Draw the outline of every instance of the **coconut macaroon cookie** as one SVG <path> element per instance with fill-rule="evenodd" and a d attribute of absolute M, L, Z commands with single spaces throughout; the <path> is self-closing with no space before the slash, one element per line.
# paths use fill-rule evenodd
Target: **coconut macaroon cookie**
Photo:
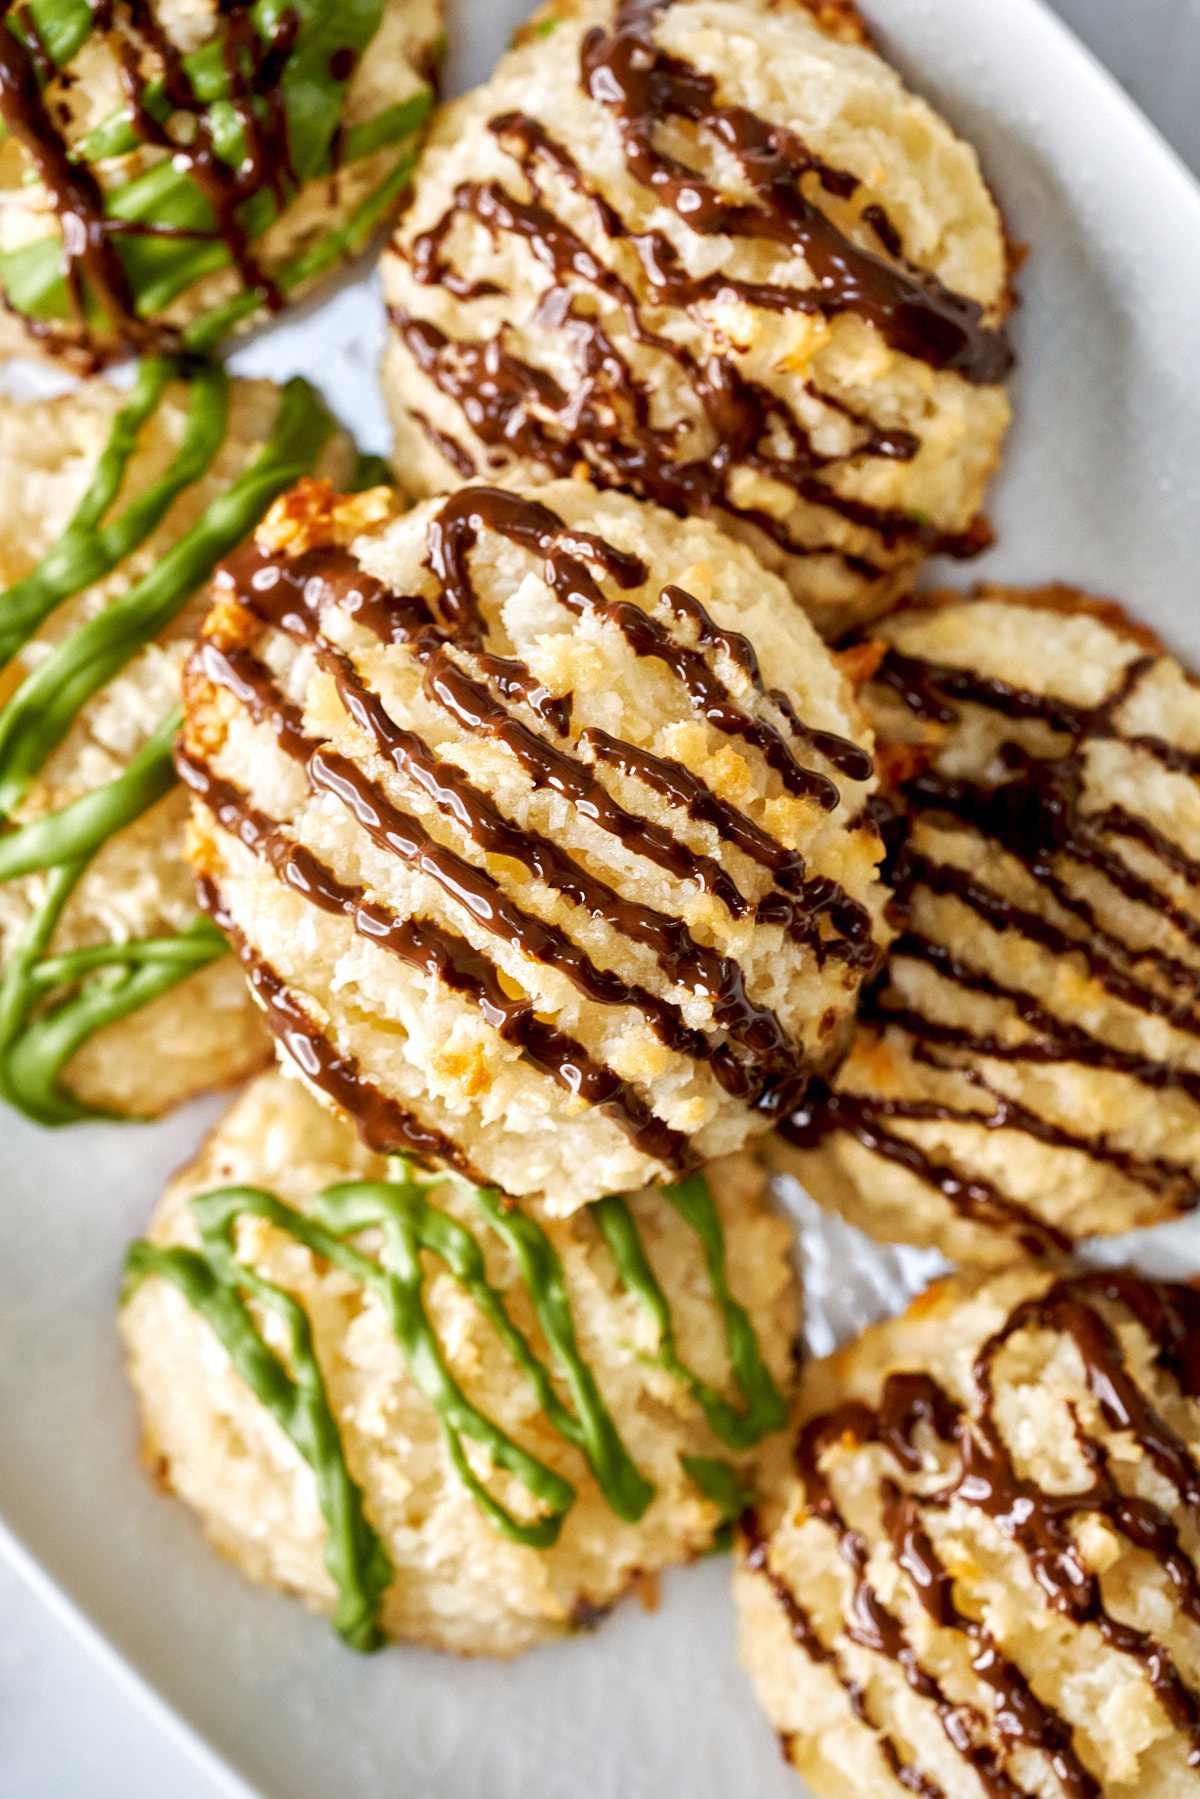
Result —
<path fill-rule="evenodd" d="M 863 811 L 874 781 L 866 737 L 846 679 L 778 581 L 714 527 L 570 480 L 535 490 L 469 487 L 394 519 L 388 490 L 342 500 L 313 482 L 278 503 L 246 549 L 221 570 L 201 646 L 189 665 L 180 770 L 195 796 L 191 854 L 206 907 L 233 939 L 279 1040 L 306 1078 L 358 1124 L 370 1146 L 440 1161 L 522 1195 L 541 1194 L 552 1214 L 732 1152 L 791 1103 L 840 1047 L 862 978 L 877 960 L 879 837 Z"/>
<path fill-rule="evenodd" d="M 736 1578 L 741 1658 L 790 1760 L 818 1795 L 887 1799 L 917 1792 L 929 1799 L 1099 1799 L 1184 1799 L 1195 1792 L 1200 1754 L 1200 1513 L 1200 1295 L 1193 1287 L 1152 1281 L 1132 1272 L 1038 1270 L 1029 1265 L 1006 1272 L 954 1278 L 931 1289 L 906 1312 L 805 1373 L 800 1391 L 792 1483 L 742 1522 Z"/>
<path fill-rule="evenodd" d="M 781 1424 L 798 1308 L 787 1227 L 764 1200 L 762 1176 L 747 1157 L 731 1158 L 673 1189 L 608 1200 L 568 1221 L 544 1224 L 494 1191 L 384 1163 L 292 1080 L 273 1072 L 249 1087 L 162 1201 L 146 1241 L 133 1246 L 121 1326 L 141 1407 L 147 1465 L 200 1515 L 209 1538 L 253 1579 L 291 1590 L 334 1618 L 353 1647 L 372 1648 L 384 1634 L 468 1653 L 509 1654 L 590 1623 L 641 1577 L 708 1549 Z"/>
<path fill-rule="evenodd" d="M 947 595 L 889 618 L 866 662 L 882 657 L 862 696 L 880 736 L 882 765 L 897 789 L 890 866 L 898 931 L 884 980 L 869 994 L 853 1049 L 828 1096 L 814 1095 L 787 1131 L 796 1149 L 784 1155 L 816 1197 L 884 1240 L 934 1244 L 955 1260 L 1006 1259 L 1018 1244 L 1044 1250 L 1093 1232 L 1110 1233 L 1154 1223 L 1194 1204 L 1200 1182 L 1200 694 L 1191 675 L 1117 608 L 1060 588 L 1023 592 L 991 588 L 969 601 Z"/>
<path fill-rule="evenodd" d="M 187 369 L 150 358 L 127 393 L 98 381 L 59 399 L 23 405 L 0 401 L 0 459 L 5 475 L 0 531 L 0 1094 L 43 1123 L 63 1122 L 92 1109 L 151 1115 L 207 1086 L 236 1079 L 265 1059 L 266 1041 L 237 963 L 201 912 L 180 850 L 186 798 L 174 784 L 170 747 L 178 723 L 180 668 L 206 602 L 205 585 L 215 563 L 249 531 L 275 495 L 308 469 L 351 478 L 354 451 L 306 382 L 231 381 L 220 369 Z"/>
<path fill-rule="evenodd" d="M 0 283 L 6 310 L 0 345 L 5 351 L 40 349 L 88 365 L 131 350 L 207 347 L 264 310 L 275 312 L 363 246 L 406 186 L 424 122 L 433 104 L 430 72 L 441 27 L 440 0 L 368 0 L 352 8 L 318 0 L 284 8 L 206 0 L 188 4 L 133 0 L 117 8 L 35 0 L 7 14 L 0 40 Z"/>
<path fill-rule="evenodd" d="M 854 33 L 851 9 L 762 0 L 566 0 L 543 9 L 487 83 L 441 113 L 382 270 L 393 325 L 384 373 L 404 483 L 426 493 L 507 467 L 562 477 L 582 467 L 596 484 L 627 489 L 685 514 L 708 510 L 753 546 L 830 636 L 876 612 L 905 587 L 932 546 L 967 550 L 987 540 L 978 513 L 1008 422 L 1003 380 L 1012 359 L 1001 326 L 1009 301 L 1009 260 L 1000 219 L 973 152 Z"/>

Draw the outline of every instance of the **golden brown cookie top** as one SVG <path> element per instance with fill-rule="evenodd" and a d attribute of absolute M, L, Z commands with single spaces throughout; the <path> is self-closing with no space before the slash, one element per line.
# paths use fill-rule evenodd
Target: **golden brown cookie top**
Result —
<path fill-rule="evenodd" d="M 469 486 L 345 539 L 376 503 L 311 488 L 279 506 L 256 543 L 229 563 L 189 676 L 182 770 L 196 798 L 193 856 L 217 915 L 231 926 L 283 1042 L 303 1043 L 300 1065 L 375 1141 L 471 1166 L 513 1193 L 541 1193 L 557 1211 L 735 1149 L 835 1053 L 861 981 L 878 959 L 878 837 L 862 809 L 873 785 L 870 752 L 850 685 L 776 579 L 707 520 L 681 521 L 644 503 L 569 480 L 537 489 Z"/>
<path fill-rule="evenodd" d="M 988 588 L 969 600 L 942 595 L 894 614 L 862 651 L 860 694 L 878 732 L 881 779 L 890 790 L 885 830 L 897 933 L 886 977 L 872 992 L 852 1052 L 829 1096 L 791 1132 L 801 1151 L 799 1170 L 820 1196 L 885 1238 L 933 1243 L 957 1259 L 1002 1259 L 1016 1244 L 1051 1249 L 1090 1232 L 1116 1232 L 1165 1218 L 1193 1203 L 1200 1171 L 1200 915 L 1196 906 L 1200 700 L 1193 677 L 1121 608 L 1059 586 L 1030 592 Z"/>
<path fill-rule="evenodd" d="M 739 1594 L 742 1656 L 792 1759 L 819 1794 L 841 1794 L 846 1777 L 862 1795 L 1039 1793 L 1055 1799 L 1089 1799 L 1111 1790 L 1167 1799 L 1189 1790 L 1200 1742 L 1194 1637 L 1200 1604 L 1190 1538 L 1200 1483 L 1200 1372 L 1195 1353 L 1200 1301 L 1195 1289 L 1122 1271 L 1022 1268 L 980 1279 L 949 1279 L 804 1377 L 798 1411 L 793 1482 L 743 1525 Z"/>

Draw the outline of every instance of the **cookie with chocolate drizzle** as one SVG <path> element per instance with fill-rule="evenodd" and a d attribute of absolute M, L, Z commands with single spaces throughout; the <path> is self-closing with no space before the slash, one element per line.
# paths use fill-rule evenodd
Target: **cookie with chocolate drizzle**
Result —
<path fill-rule="evenodd" d="M 512 468 L 546 478 L 579 472 L 687 515 L 704 511 L 753 546 L 829 636 L 885 608 L 932 548 L 970 553 L 988 540 L 979 509 L 1007 427 L 1009 260 L 1002 224 L 973 152 L 855 33 L 851 9 L 768 0 L 566 0 L 543 10 L 486 85 L 445 110 L 432 132 L 411 201 L 382 264 L 392 327 L 384 374 L 405 482 L 424 493 Z"/>
<path fill-rule="evenodd" d="M 332 0 L 234 0 L 187 9 L 152 0 L 25 0 L 6 9 L 0 29 L 0 289 L 8 318 L 0 317 L 0 349 L 46 352 L 87 368 L 131 351 L 172 352 L 205 350 L 264 312 L 275 313 L 364 246 L 406 187 L 433 100 L 432 59 L 441 28 L 441 0 L 366 0 L 349 7 Z"/>
<path fill-rule="evenodd" d="M 1122 1270 L 1023 1268 L 956 1278 L 931 1288 L 905 1312 L 804 1374 L 798 1406 L 791 1481 L 741 1521 L 736 1575 L 741 1656 L 790 1762 L 828 1799 L 1033 1799 L 1186 1799 L 1200 1778 L 1200 1293 Z"/>
<path fill-rule="evenodd" d="M 605 1193 L 672 1176 L 737 1147 L 786 1112 L 840 1049 L 861 983 L 878 963 L 881 841 L 865 807 L 875 785 L 869 743 L 846 678 L 780 583 L 714 526 L 568 480 L 534 489 L 467 486 L 396 518 L 387 489 L 342 501 L 320 482 L 301 485 L 220 572 L 205 633 L 185 677 L 186 724 L 177 766 L 194 799 L 191 853 L 204 905 L 232 938 L 274 1031 L 300 1072 L 379 1149 L 441 1162 L 566 1212 Z"/>
<path fill-rule="evenodd" d="M 854 1047 L 832 1086 L 813 1092 L 785 1128 L 786 1160 L 818 1198 L 884 1240 L 934 1244 L 956 1261 L 1003 1260 L 1016 1248 L 1059 1250 L 1074 1238 L 1150 1225 L 1193 1206 L 1200 1186 L 1200 697 L 1194 677 L 1116 607 L 1061 588 L 1019 591 L 991 588 L 970 599 L 941 595 L 889 618 L 866 656 L 875 669 L 862 694 L 882 743 L 890 819 L 883 821 L 897 932 L 886 971 L 867 994 Z"/>

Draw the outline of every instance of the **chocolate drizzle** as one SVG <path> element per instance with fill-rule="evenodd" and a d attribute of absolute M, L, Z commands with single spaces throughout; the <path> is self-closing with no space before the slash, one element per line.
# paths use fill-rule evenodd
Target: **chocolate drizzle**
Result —
<path fill-rule="evenodd" d="M 472 583 L 471 554 L 481 532 L 497 532 L 540 557 L 550 589 L 566 610 L 592 612 L 616 624 L 636 654 L 653 655 L 673 671 L 701 716 L 754 747 L 785 784 L 816 799 L 839 790 L 830 775 L 801 765 L 790 745 L 804 745 L 850 779 L 870 773 L 870 759 L 851 741 L 808 728 L 779 697 L 766 694 L 747 640 L 720 629 L 692 597 L 675 588 L 664 608 L 697 640 L 694 648 L 664 622 L 603 591 L 601 576 L 629 589 L 647 579 L 642 563 L 589 534 L 571 530 L 542 504 L 492 489 L 472 488 L 444 502 L 428 527 L 429 564 L 439 584 L 434 599 L 391 593 L 345 551 L 323 547 L 288 559 L 247 544 L 226 566 L 220 580 L 259 626 L 282 632 L 314 653 L 367 747 L 481 856 L 501 856 L 620 936 L 649 950 L 668 984 L 708 999 L 712 1023 L 704 1030 L 688 1024 L 678 1003 L 596 961 L 567 931 L 522 903 L 479 861 L 451 846 L 394 801 L 352 756 L 310 737 L 266 666 L 247 648 L 210 633 L 194 655 L 191 674 L 230 693 L 304 770 L 311 789 L 335 798 L 373 843 L 431 881 L 474 930 L 558 971 L 592 1004 L 633 1009 L 672 1052 L 705 1065 L 726 1092 L 773 1114 L 794 1104 L 809 1075 L 803 1056 L 772 1008 L 751 997 L 737 961 L 701 943 L 682 918 L 623 895 L 582 859 L 530 826 L 519 826 L 456 765 L 394 719 L 355 661 L 322 627 L 326 615 L 340 611 L 384 643 L 404 648 L 420 676 L 422 693 L 462 734 L 491 737 L 536 788 L 562 797 L 581 819 L 681 882 L 694 883 L 736 920 L 750 914 L 784 924 L 819 956 L 836 955 L 858 970 L 875 961 L 869 913 L 830 880 L 807 875 L 803 861 L 686 771 L 605 733 L 581 731 L 571 743 L 572 696 L 551 694 L 518 657 L 494 653 Z M 510 998 L 492 961 L 463 937 L 427 920 L 401 918 L 315 861 L 204 764 L 197 744 L 188 744 L 180 771 L 223 828 L 270 862 L 281 879 L 376 942 L 470 999 L 505 1040 L 560 1085 L 609 1113 L 644 1154 L 670 1169 L 686 1166 L 690 1148 L 629 1085 L 572 1038 L 537 1019 L 531 1000 Z M 599 779 L 606 765 L 674 800 L 689 818 L 710 824 L 780 884 L 774 895 L 787 915 L 776 919 L 765 896 L 752 903 L 723 864 L 617 798 Z M 734 658 L 781 720 L 778 727 L 734 705 L 704 651 Z"/>
<path fill-rule="evenodd" d="M 489 128 L 518 171 L 525 197 L 498 180 L 462 182 L 445 214 L 408 244 L 394 244 L 418 287 L 434 285 L 485 315 L 498 285 L 461 276 L 452 256 L 455 225 L 468 220 L 496 241 L 519 240 L 550 278 L 530 325 L 531 339 L 548 332 L 577 364 L 572 383 L 518 353 L 503 322 L 483 335 L 451 334 L 405 305 L 392 309 L 393 325 L 417 367 L 460 411 L 497 468 L 518 456 L 565 476 L 583 462 L 594 479 L 650 498 L 684 515 L 711 508 L 737 516 L 794 556 L 832 556 L 869 581 L 883 572 L 871 540 L 886 554 L 907 543 L 973 555 L 987 540 L 979 531 L 943 537 L 924 518 L 847 496 L 827 479 L 827 471 L 878 458 L 912 461 L 921 447 L 914 433 L 886 427 L 809 383 L 806 399 L 853 425 L 850 446 L 837 453 L 820 450 L 816 433 L 782 394 L 745 378 L 731 354 L 694 351 L 650 322 L 652 317 L 738 302 L 784 314 L 864 317 L 897 351 L 980 385 L 1002 381 L 1013 361 L 1006 337 L 986 322 L 982 308 L 906 260 L 897 228 L 877 203 L 862 213 L 883 253 L 857 243 L 818 203 L 821 193 L 844 205 L 859 191 L 857 177 L 821 162 L 793 132 L 720 99 L 717 80 L 660 49 L 654 31 L 665 0 L 619 0 L 611 29 L 594 28 L 581 41 L 582 90 L 617 121 L 627 174 L 650 205 L 668 206 L 693 236 L 776 246 L 783 260 L 803 256 L 812 277 L 804 286 L 745 280 L 722 269 L 694 276 L 665 231 L 637 228 L 585 173 L 546 122 L 518 111 L 498 115 Z M 739 494 L 734 476 L 751 471 L 789 489 L 798 501 L 867 534 L 865 550 L 797 531 Z M 736 161 L 745 198 L 731 201 L 696 169 L 660 147 L 659 137 L 674 124 Z M 683 419 L 661 422 L 662 386 L 652 371 L 664 360 L 681 376 L 694 402 Z M 582 235 L 553 205 L 552 182 L 587 202 L 595 231 Z M 474 457 L 415 411 L 412 419 L 459 472 Z M 689 459 L 680 450 L 680 433 L 700 420 L 712 438 L 712 449 Z M 618 272 L 631 250 L 640 279 Z M 643 373 L 622 346 L 623 337 L 648 365 Z"/>
<path fill-rule="evenodd" d="M 818 161 L 792 131 L 759 118 L 746 108 L 719 103 L 716 80 L 658 48 L 652 29 L 667 0 L 618 0 L 613 30 L 592 29 L 582 42 L 581 71 L 585 92 L 618 117 L 628 167 L 635 178 L 698 233 L 773 243 L 805 258 L 816 281 L 813 289 L 775 291 L 721 276 L 701 278 L 704 288 L 791 310 L 817 311 L 828 317 L 851 310 L 869 319 L 893 347 L 938 369 L 952 369 L 974 382 L 995 383 L 1008 374 L 1013 356 L 1003 336 L 984 325 L 981 306 L 945 289 L 932 275 L 858 247 L 803 193 L 802 178 L 811 173 L 825 190 L 848 199 L 859 185 L 854 177 Z M 693 169 L 658 147 L 656 139 L 666 120 L 682 120 L 699 128 L 734 156 L 754 202 L 730 201 Z M 696 296 L 697 281 L 680 273 L 667 239 L 653 242 L 667 303 L 687 304 Z M 878 236 L 880 211 L 872 221 Z"/>
<path fill-rule="evenodd" d="M 6 24 L 0 24 L 0 113 L 9 132 L 26 148 L 60 218 L 68 292 L 79 322 L 84 323 L 86 304 L 85 283 L 131 345 L 148 349 L 156 335 L 154 329 L 138 318 L 126 271 L 111 236 L 99 181 L 86 165 L 73 160 L 45 102 L 36 58 Z"/>
<path fill-rule="evenodd" d="M 183 54 L 161 23 L 151 0 L 129 0 L 117 11 L 107 1 L 94 7 L 95 30 L 112 35 L 129 129 L 137 140 L 190 179 L 206 204 L 209 224 L 118 216 L 110 211 L 102 181 L 63 135 L 42 92 L 51 79 L 64 81 L 34 37 L 28 45 L 11 27 L 0 30 L 0 114 L 9 132 L 25 147 L 58 219 L 73 328 L 62 328 L 21 311 L 22 322 L 33 334 L 61 338 L 64 348 L 88 345 L 98 307 L 120 347 L 142 350 L 178 348 L 179 332 L 160 320 L 144 318 L 119 243 L 122 238 L 179 239 L 223 244 L 244 288 L 272 311 L 283 305 L 283 296 L 254 254 L 246 218 L 247 203 L 268 192 L 281 210 L 296 189 L 281 79 L 298 41 L 301 17 L 290 6 L 279 11 L 270 38 L 261 38 L 248 0 L 231 0 L 220 8 L 222 57 L 228 84 L 227 104 L 240 136 L 240 153 L 235 163 L 219 140 L 210 103 L 199 96 Z M 159 83 L 167 106 L 165 114 L 155 97 Z M 29 13 L 21 23 L 29 36 Z"/>
<path fill-rule="evenodd" d="M 1200 961 L 1188 953 L 1200 946 L 1200 910 L 1123 857 L 1120 846 L 1131 843 L 1178 881 L 1195 887 L 1200 865 L 1161 828 L 1122 805 L 1089 805 L 1087 769 L 1093 745 L 1116 743 L 1174 773 L 1189 773 L 1194 753 L 1154 735 L 1126 729 L 1125 709 L 1160 662 L 1156 654 L 1133 655 L 1102 702 L 1087 706 L 889 648 L 874 677 L 953 750 L 962 705 L 1011 722 L 1023 738 L 1000 743 L 995 759 L 1001 772 L 990 783 L 944 773 L 936 762 L 902 782 L 888 839 L 888 867 L 899 930 L 887 973 L 865 997 L 863 1029 L 884 1036 L 886 1052 L 906 1056 L 930 1074 L 927 1096 L 909 1098 L 843 1089 L 812 1091 L 784 1134 L 806 1150 L 839 1131 L 906 1168 L 972 1221 L 1015 1234 L 1030 1248 L 1062 1247 L 1062 1239 L 987 1180 L 928 1151 L 902 1131 L 903 1123 L 942 1122 L 1017 1133 L 1110 1170 L 1153 1202 L 1159 1215 L 1195 1205 L 1200 1173 L 1193 1161 L 1141 1152 L 1100 1130 L 1087 1132 L 1049 1116 L 988 1078 L 988 1062 L 1017 1071 L 1066 1065 L 1094 1069 L 1200 1108 L 1200 1074 L 1183 1055 L 1153 1054 L 1122 1031 L 1121 1012 L 1159 1021 L 1186 1039 L 1200 1039 Z M 1112 1020 L 1099 1027 L 1062 1013 L 1017 978 L 1026 958 L 1006 957 L 1015 974 L 1006 980 L 973 961 L 945 925 L 923 926 L 930 899 L 952 901 L 985 928 L 1080 969 L 1110 1001 Z M 1114 922 L 1109 894 L 1172 932 L 1181 954 Z M 950 987 L 988 1006 L 970 1025 L 940 1015 L 936 995 Z M 919 1009 L 901 975 L 911 963 L 925 967 L 938 979 L 931 1000 Z M 1016 867 L 1019 879 L 1012 889 L 969 851 L 977 843 Z"/>
<path fill-rule="evenodd" d="M 751 1508 L 744 1513 L 738 1525 L 747 1568 L 766 1580 L 787 1621 L 794 1642 L 811 1661 L 829 1668 L 843 1687 L 857 1720 L 875 1733 L 877 1746 L 891 1773 L 905 1789 L 919 1795 L 919 1799 L 946 1799 L 944 1791 L 931 1777 L 904 1758 L 896 1739 L 877 1725 L 872 1715 L 865 1685 L 851 1674 L 835 1646 L 825 1644 L 803 1603 L 770 1564 L 768 1540 L 763 1536 L 756 1512 Z M 783 1739 L 784 1755 L 790 1755 L 790 1739 Z"/>
<path fill-rule="evenodd" d="M 276 1037 L 291 1059 L 311 1083 L 325 1093 L 338 1109 L 353 1119 L 366 1145 L 379 1153 L 405 1153 L 421 1161 L 451 1167 L 477 1183 L 482 1178 L 452 1141 L 378 1089 L 363 1073 L 353 1058 L 337 1050 L 277 973 L 248 943 L 211 879 L 202 875 L 197 882 L 198 897 L 204 910 L 231 941 L 241 961 L 254 996 L 264 1008 Z"/>
<path fill-rule="evenodd" d="M 254 808 L 245 794 L 182 750 L 177 763 L 183 781 L 223 828 L 268 863 L 282 883 L 325 912 L 346 918 L 360 936 L 450 989 L 470 998 L 505 1041 L 514 1043 L 532 1064 L 568 1090 L 610 1114 L 642 1152 L 671 1165 L 682 1155 L 683 1141 L 652 1115 L 636 1093 L 611 1070 L 595 1062 L 576 1041 L 538 1018 L 529 1000 L 508 996 L 492 963 L 464 939 L 428 920 L 400 917 L 369 897 L 361 886 L 344 884 L 308 849 L 291 839 L 280 824 Z"/>
<path fill-rule="evenodd" d="M 925 1101 L 908 1101 L 837 1091 L 823 1081 L 814 1081 L 803 1103 L 779 1127 L 785 1139 L 800 1149 L 814 1149 L 832 1132 L 847 1132 L 866 1149 L 901 1167 L 940 1193 L 960 1215 L 982 1225 L 1011 1232 L 1034 1256 L 1068 1247 L 1070 1238 L 1047 1224 L 984 1177 L 970 1174 L 921 1148 L 919 1144 L 887 1128 L 891 1120 L 991 1122 L 987 1114 L 976 1114 Z"/>
<path fill-rule="evenodd" d="M 794 1456 L 809 1513 L 832 1531 L 855 1582 L 841 1625 L 848 1640 L 899 1663 L 911 1688 L 932 1705 L 948 1738 L 995 1799 L 1030 1791 L 1016 1780 L 1009 1759 L 1014 1750 L 1035 1751 L 1047 1762 L 1065 1799 L 1095 1799 L 1104 1789 L 1077 1746 L 1070 1722 L 1035 1690 L 1036 1682 L 1006 1652 L 982 1618 L 963 1610 L 928 1524 L 954 1506 L 984 1512 L 1017 1547 L 1049 1606 L 1137 1663 L 1171 1722 L 1187 1738 L 1189 1765 L 1200 1766 L 1200 1699 L 1163 1642 L 1114 1614 L 1076 1539 L 1075 1524 L 1086 1515 L 1102 1518 L 1130 1548 L 1155 1560 L 1168 1578 L 1179 1614 L 1200 1623 L 1200 1577 L 1171 1517 L 1161 1506 L 1124 1488 L 1117 1473 L 1131 1464 L 1112 1455 L 1108 1438 L 1085 1431 L 1078 1404 L 1068 1403 L 1077 1448 L 1088 1474 L 1085 1486 L 1050 1492 L 1020 1470 L 995 1415 L 999 1364 L 1007 1344 L 1020 1332 L 1068 1338 L 1079 1358 L 1087 1390 L 1108 1432 L 1129 1435 L 1190 1512 L 1200 1497 L 1200 1471 L 1190 1450 L 1133 1376 L 1115 1326 L 1124 1316 L 1148 1336 L 1157 1366 L 1188 1401 L 1200 1396 L 1200 1295 L 1190 1287 L 1151 1281 L 1128 1271 L 1065 1274 L 1022 1303 L 980 1349 L 973 1365 L 977 1404 L 965 1409 L 926 1372 L 900 1371 L 887 1375 L 875 1408 L 855 1399 L 803 1425 Z M 917 1602 L 938 1632 L 953 1632 L 969 1640 L 971 1668 L 994 1697 L 989 1721 L 980 1705 L 951 1701 L 922 1666 L 896 1600 L 884 1607 L 868 1576 L 872 1543 L 840 1510 L 826 1453 L 852 1445 L 879 1444 L 893 1465 L 878 1472 L 878 1516 L 911 1600 Z M 863 1707 L 866 1681 L 850 1679 L 836 1648 L 820 1635 L 783 1578 L 770 1565 L 770 1543 L 753 1520 L 744 1529 L 750 1570 L 766 1574 L 802 1652 L 839 1675 L 859 1720 L 875 1728 Z M 957 1469 L 932 1491 L 924 1443 L 934 1440 L 957 1457 Z"/>
<path fill-rule="evenodd" d="M 279 81 L 297 37 L 300 17 L 290 7 L 282 11 L 271 39 L 262 43 L 248 8 L 233 6 L 225 12 L 224 62 L 230 85 L 230 104 L 243 136 L 243 154 L 236 167 L 219 155 L 209 108 L 199 99 L 180 51 L 160 24 L 149 0 L 125 0 L 135 37 L 159 64 L 172 115 L 190 120 L 186 136 L 158 121 L 145 104 L 146 86 L 140 51 L 126 38 L 118 45 L 122 84 L 133 127 L 140 141 L 162 151 L 189 174 L 211 208 L 214 237 L 225 245 L 246 290 L 256 292 L 270 311 L 280 311 L 284 299 L 253 253 L 242 216 L 243 205 L 261 191 L 270 191 L 281 209 L 295 183 Z"/>

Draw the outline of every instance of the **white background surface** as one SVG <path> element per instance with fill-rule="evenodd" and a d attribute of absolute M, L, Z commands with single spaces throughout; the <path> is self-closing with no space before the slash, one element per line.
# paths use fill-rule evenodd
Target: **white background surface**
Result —
<path fill-rule="evenodd" d="M 0 1562 L 0 1799 L 209 1799 L 223 1791 L 221 1783 L 198 1766 L 176 1739 L 31 1591 L 14 1570 Z M 1057 0 L 1057 10 L 1092 46 L 1192 165 L 1200 170 L 1200 0 Z M 864 11 L 886 27 L 888 0 L 866 0 Z M 95 1552 L 103 1554 L 103 1519 L 96 1519 Z M 957 0 L 943 0 L 948 29 L 952 27 Z M 397 1790 L 396 1799 L 415 1799 Z M 993 0 L 1002 11 L 1007 0 Z"/>

